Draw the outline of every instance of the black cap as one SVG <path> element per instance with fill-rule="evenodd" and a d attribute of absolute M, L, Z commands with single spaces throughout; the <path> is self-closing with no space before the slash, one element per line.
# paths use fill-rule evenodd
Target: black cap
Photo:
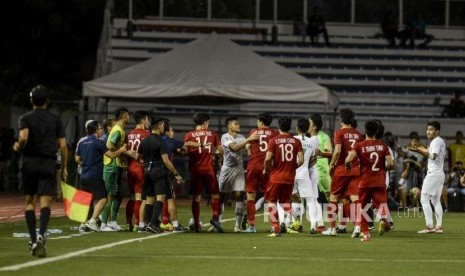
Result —
<path fill-rule="evenodd" d="M 30 95 L 29 95 L 32 101 L 33 105 L 38 106 L 42 106 L 46 104 L 48 100 L 48 92 L 46 87 L 41 85 L 38 85 L 31 90 Z"/>

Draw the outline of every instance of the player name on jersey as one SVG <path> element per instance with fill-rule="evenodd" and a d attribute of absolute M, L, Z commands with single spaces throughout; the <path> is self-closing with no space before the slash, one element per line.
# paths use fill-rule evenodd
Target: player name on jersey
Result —
<path fill-rule="evenodd" d="M 282 144 L 289 143 L 294 144 L 296 143 L 296 139 L 294 138 L 277 138 L 276 140 L 275 138 L 275 143 L 278 144 Z"/>
<path fill-rule="evenodd" d="M 196 131 L 191 133 L 191 135 L 193 138 L 203 136 L 213 136 L 212 132 L 207 130 L 199 130 L 201 131 Z"/>
<path fill-rule="evenodd" d="M 274 131 L 269 129 L 263 130 L 265 129 L 259 129 L 255 131 L 255 134 L 261 135 L 265 135 L 270 136 L 274 133 Z"/>
<path fill-rule="evenodd" d="M 141 133 L 132 133 L 134 134 L 129 134 L 127 135 L 128 139 L 128 140 L 132 140 L 141 139 L 141 135 L 142 137 Z M 142 138 L 145 138 L 146 134 L 145 136 Z"/>
<path fill-rule="evenodd" d="M 363 153 L 368 152 L 375 152 L 384 151 L 384 146 L 382 145 L 372 145 L 370 146 L 365 146 L 361 148 L 363 149 L 361 149 Z"/>
<path fill-rule="evenodd" d="M 361 140 L 360 139 L 360 135 L 356 133 L 344 133 L 344 138 L 349 139 Z"/>

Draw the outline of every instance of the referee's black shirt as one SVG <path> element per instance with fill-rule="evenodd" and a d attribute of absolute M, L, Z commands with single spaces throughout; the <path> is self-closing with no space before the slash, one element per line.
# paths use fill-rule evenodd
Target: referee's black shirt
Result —
<path fill-rule="evenodd" d="M 142 140 L 140 145 L 138 148 L 138 153 L 143 155 L 144 164 L 146 168 L 151 160 L 153 167 L 159 168 L 163 167 L 164 163 L 162 159 L 162 154 L 168 154 L 166 143 L 162 139 L 160 135 L 151 132 L 151 135 L 147 137 Z"/>
<path fill-rule="evenodd" d="M 35 157 L 51 159 L 57 159 L 56 155 L 58 147 L 57 144 L 56 139 L 65 137 L 65 134 L 63 125 L 59 118 L 45 109 L 35 109 L 20 117 L 19 122 L 19 129 L 21 130 L 27 128 L 29 131 L 28 139 L 23 152 L 23 157 Z"/>

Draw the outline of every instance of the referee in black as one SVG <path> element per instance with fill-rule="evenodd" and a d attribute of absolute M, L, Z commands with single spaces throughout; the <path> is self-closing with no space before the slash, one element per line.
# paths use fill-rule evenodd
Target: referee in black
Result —
<path fill-rule="evenodd" d="M 178 183 L 182 182 L 182 178 L 169 159 L 167 146 L 161 136 L 164 130 L 164 118 L 160 117 L 154 117 L 151 121 L 152 130 L 151 135 L 142 140 L 138 149 L 137 160 L 142 156 L 144 163 L 144 184 L 142 194 L 146 196 L 146 202 L 145 211 L 147 219 L 149 222 L 146 229 L 150 232 L 155 233 L 160 233 L 164 231 L 159 226 L 160 224 L 159 217 L 161 213 L 164 200 L 166 195 L 169 191 L 170 187 L 169 176 L 169 170 L 173 175 Z"/>
<path fill-rule="evenodd" d="M 24 177 L 24 189 L 26 205 L 25 210 L 25 217 L 31 239 L 29 246 L 33 256 L 43 257 L 47 254 L 44 235 L 46 231 L 50 217 L 51 212 L 50 208 L 53 195 L 56 189 L 56 160 L 57 144 L 60 150 L 62 163 L 60 168 L 61 172 L 61 180 L 65 181 L 67 177 L 67 162 L 68 158 L 67 151 L 67 145 L 63 125 L 59 118 L 51 113 L 46 109 L 48 102 L 47 88 L 39 85 L 32 89 L 30 93 L 30 99 L 33 106 L 33 110 L 21 116 L 19 120 L 19 140 L 13 145 L 13 150 L 18 152 L 22 150 L 23 158 L 23 165 L 22 170 Z M 40 202 L 40 213 L 39 234 L 36 233 L 36 226 L 35 205 L 37 198 Z"/>

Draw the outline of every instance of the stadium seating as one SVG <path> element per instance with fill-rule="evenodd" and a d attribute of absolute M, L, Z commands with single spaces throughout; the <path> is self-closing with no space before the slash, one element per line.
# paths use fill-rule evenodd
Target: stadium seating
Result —
<path fill-rule="evenodd" d="M 150 21 L 146 20 L 134 30 L 131 39 L 127 38 L 122 23 L 116 24 L 113 32 L 111 58 L 114 71 L 156 56 L 193 40 L 216 28 L 241 46 L 246 47 L 267 58 L 283 66 L 336 92 L 340 99 L 340 107 L 351 107 L 363 118 L 378 117 L 396 119 L 424 121 L 431 118 L 440 117 L 444 106 L 453 96 L 454 90 L 465 88 L 465 39 L 444 36 L 439 32 L 434 34 L 436 38 L 427 49 L 414 48 L 389 48 L 385 40 L 377 36 L 367 28 L 360 28 L 360 34 L 356 34 L 357 28 L 342 27 L 339 31 L 334 26 L 330 32 L 331 46 L 317 45 L 312 47 L 298 36 L 283 34 L 279 36 L 278 43 L 272 45 L 262 38 L 267 35 L 263 28 L 245 28 L 241 31 L 236 28 L 229 28 L 220 25 L 216 27 L 210 26 L 185 28 L 185 23 L 160 29 L 159 25 L 150 26 Z M 453 120 L 449 122 L 458 127 L 460 123 Z M 302 112 L 308 114 L 308 109 Z M 169 24 L 176 25 L 175 21 Z"/>

